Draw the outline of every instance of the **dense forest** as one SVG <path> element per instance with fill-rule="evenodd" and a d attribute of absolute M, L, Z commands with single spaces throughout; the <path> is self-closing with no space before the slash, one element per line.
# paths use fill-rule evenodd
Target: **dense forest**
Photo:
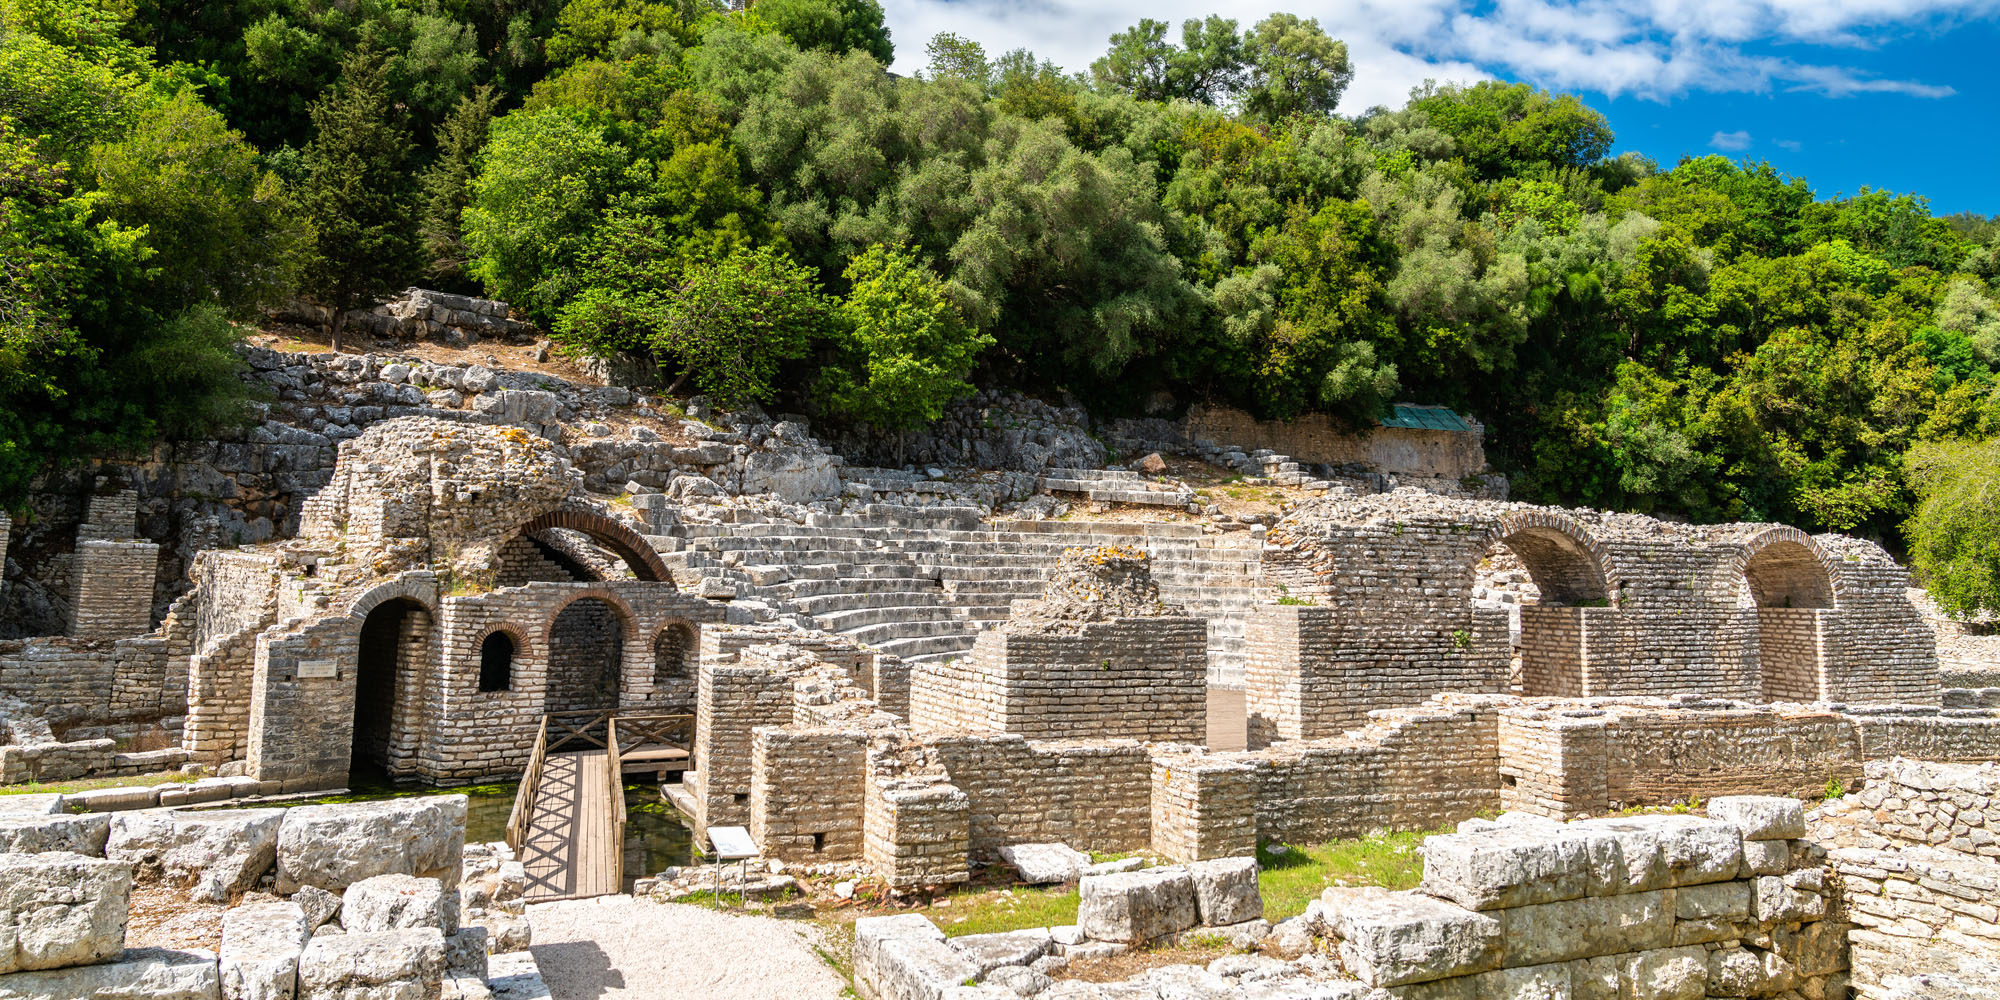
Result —
<path fill-rule="evenodd" d="M 1605 117 L 1573 97 L 1502 82 L 1420 87 L 1403 108 L 1334 113 L 1352 73 L 1345 46 L 1308 19 L 1145 21 L 1117 35 L 1085 73 L 948 34 L 928 41 L 928 69 L 907 79 L 885 72 L 893 51 L 877 0 L 762 0 L 738 13 L 698 0 L 135 0 L 0 0 L 0 496 L 15 499 L 48 463 L 210 429 L 245 412 L 232 325 L 291 293 L 343 310 L 414 283 L 503 297 L 573 350 L 649 358 L 670 390 L 804 408 L 822 419 L 917 429 L 976 382 L 1072 396 L 1104 415 L 1137 412 L 1158 395 L 1233 403 L 1274 418 L 1315 411 L 1362 423 L 1394 398 L 1451 404 L 1489 424 L 1489 452 L 1525 499 L 1908 537 L 1921 566 L 1969 565 L 1989 582 L 1953 606 L 2000 603 L 1990 476 L 2000 424 L 2000 219 L 1934 217 L 1923 198 L 1867 189 L 1828 198 L 1766 164 L 1699 157 L 1667 168 L 1614 147 Z M 1911 518 L 1956 496 L 1961 518 Z"/>

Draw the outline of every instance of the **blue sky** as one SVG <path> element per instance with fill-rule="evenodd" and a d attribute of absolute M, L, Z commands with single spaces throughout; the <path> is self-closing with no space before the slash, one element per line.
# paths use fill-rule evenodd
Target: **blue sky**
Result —
<path fill-rule="evenodd" d="M 1576 94 L 1606 115 L 1619 139 L 1613 152 L 1638 151 L 1669 166 L 1681 156 L 1712 153 L 1770 161 L 1783 172 L 1805 177 L 1822 198 L 1868 186 L 1926 195 L 1936 213 L 2000 213 L 2000 2 L 1948 3 L 1931 0 L 1644 0 L 1573 2 L 1554 0 L 1346 0 L 1228 5 L 1212 0 L 1103 0 L 1090 4 L 1044 0 L 882 0 L 897 47 L 897 72 L 922 70 L 925 41 L 942 30 L 979 40 L 992 55 L 1021 45 L 1072 70 L 1082 70 L 1105 49 L 1108 35 L 1147 16 L 1170 21 L 1222 12 L 1247 27 L 1274 9 L 1314 18 L 1349 46 L 1356 77 L 1340 109 L 1351 114 L 1376 104 L 1401 106 L 1411 86 L 1425 80 L 1517 79 Z"/>

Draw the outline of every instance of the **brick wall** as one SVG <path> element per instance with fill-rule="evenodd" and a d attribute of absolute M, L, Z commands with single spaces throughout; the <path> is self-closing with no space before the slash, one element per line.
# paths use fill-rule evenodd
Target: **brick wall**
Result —
<path fill-rule="evenodd" d="M 147 541 L 79 540 L 74 557 L 71 602 L 73 618 L 69 635 L 80 640 L 99 641 L 133 637 L 150 633 L 153 586 L 159 563 L 159 546 Z"/>
<path fill-rule="evenodd" d="M 1206 739 L 1206 624 L 1196 617 L 1124 618 L 1087 624 L 1075 633 L 1016 633 L 999 630 L 980 633 L 970 656 L 942 664 L 917 666 L 912 683 L 910 723 L 921 732 L 1007 732 L 1035 739 L 1121 738 L 1200 743 Z"/>
<path fill-rule="evenodd" d="M 1118 852 L 1144 849 L 1150 841 L 1151 761 L 1146 747 L 1134 742 L 1031 741 L 1018 735 L 939 737 L 929 741 L 952 784 L 961 789 L 967 800 L 969 851 L 987 857 L 1000 847 L 1015 843 L 1060 842 L 1079 850 Z"/>
<path fill-rule="evenodd" d="M 833 728 L 787 728 L 765 727 L 753 731 L 748 828 L 765 856 L 806 863 L 860 860 L 865 850 L 863 823 L 866 810 L 868 735 L 862 731 Z"/>

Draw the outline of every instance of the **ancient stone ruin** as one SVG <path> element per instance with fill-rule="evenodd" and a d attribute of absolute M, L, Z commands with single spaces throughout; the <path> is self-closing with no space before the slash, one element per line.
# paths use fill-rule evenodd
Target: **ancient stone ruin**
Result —
<path fill-rule="evenodd" d="M 55 884 L 86 887 L 53 931 L 24 936 L 0 974 L 0 997 L 170 978 L 189 996 L 278 996 L 229 985 L 247 976 L 292 976 L 297 996 L 402 996 L 383 984 L 495 978 L 472 967 L 461 912 L 505 913 L 499 894 L 452 891 L 461 869 L 506 870 L 505 847 L 427 849 L 358 811 L 323 835 L 313 808 L 203 812 L 192 807 L 339 788 L 361 767 L 419 785 L 523 779 L 509 842 L 533 842 L 558 755 L 581 739 L 608 756 L 609 776 L 656 772 L 699 843 L 720 827 L 744 827 L 767 862 L 851 866 L 902 892 L 932 892 L 999 862 L 1082 880 L 1079 926 L 1004 940 L 948 942 L 921 916 L 857 930 L 857 985 L 870 997 L 1127 996 L 1049 981 L 1047 959 L 1203 931 L 1295 953 L 1274 961 L 1151 975 L 1131 996 L 1580 997 L 1925 997 L 1920 981 L 1991 982 L 1996 847 L 1986 822 L 2000 747 L 2000 695 L 1941 682 L 1936 639 L 1895 560 L 1872 542 L 1766 524 L 1698 525 L 1508 502 L 1471 490 L 1365 492 L 1281 469 L 1315 498 L 1256 522 L 1059 519 L 1052 494 L 1171 510 L 1193 492 L 1133 470 L 1018 469 L 968 481 L 845 466 L 796 421 L 667 423 L 632 394 L 504 388 L 494 372 L 261 359 L 299 387 L 278 405 L 318 423 L 273 431 L 260 461 L 314 463 L 254 537 L 194 549 L 144 536 L 160 469 L 100 470 L 73 497 L 80 521 L 57 568 L 17 584 L 66 617 L 61 633 L 0 641 L 0 783 L 153 774 L 195 764 L 207 777 L 80 792 L 6 828 L 3 924 Z M 1258 926 L 1258 846 L 1457 825 L 1427 845 L 1420 889 L 1329 891 L 1299 923 Z M 124 889 L 134 878 L 171 884 L 221 906 L 261 891 L 274 898 L 233 909 L 219 955 L 122 951 Z M 582 875 L 531 861 L 520 896 L 588 895 Z M 318 935 L 313 890 L 344 891 L 344 935 Z M 1096 872 L 1086 853 L 1146 852 L 1166 868 Z M 1706 802 L 1706 815 L 1619 816 L 1625 811 Z M 391 867 L 350 878 L 353 855 L 387 853 Z M 1796 801 L 1856 790 L 1806 821 Z"/>

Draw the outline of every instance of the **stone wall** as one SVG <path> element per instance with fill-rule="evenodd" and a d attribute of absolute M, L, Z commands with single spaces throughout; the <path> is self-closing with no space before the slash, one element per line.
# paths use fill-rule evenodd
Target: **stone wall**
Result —
<path fill-rule="evenodd" d="M 1199 743 L 1206 739 L 1206 625 L 1199 618 L 1124 618 L 1086 625 L 1076 634 L 1022 634 L 996 630 L 981 633 L 969 658 L 938 665 L 920 663 L 913 672 L 910 723 L 921 732 L 1006 732 L 1034 739 L 1122 738 Z"/>
<path fill-rule="evenodd" d="M 1188 439 L 1231 444 L 1246 450 L 1265 449 L 1292 456 L 1300 461 L 1336 465 L 1358 464 L 1386 474 L 1427 478 L 1459 479 L 1485 470 L 1482 429 L 1476 423 L 1472 432 L 1373 427 L 1360 432 L 1338 426 L 1323 414 L 1310 414 L 1288 421 L 1262 421 L 1241 410 L 1199 404 L 1188 411 L 1182 430 Z"/>
<path fill-rule="evenodd" d="M 754 771 L 753 734 L 759 727 L 788 725 L 794 714 L 791 677 L 765 669 L 706 659 L 700 664 L 694 754 L 699 770 L 683 777 L 696 804 L 695 833 L 699 838 L 710 825 L 747 825 L 751 817 L 750 801 Z"/>
<path fill-rule="evenodd" d="M 951 782 L 963 792 L 967 800 L 968 850 L 977 857 L 992 857 L 998 848 L 1012 844 L 1059 842 L 1078 850 L 1120 852 L 1145 849 L 1150 839 L 1151 761 L 1145 746 L 1129 741 L 1092 742 L 1070 741 L 1032 742 L 1018 735 L 994 736 L 945 736 L 929 741 Z"/>
<path fill-rule="evenodd" d="M 1860 731 L 1866 760 L 1906 757 L 1943 762 L 1974 762 L 2000 760 L 2000 711 L 1962 708 L 1946 709 L 1925 705 L 1841 706 Z"/>
<path fill-rule="evenodd" d="M 84 641 L 105 641 L 141 635 L 151 631 L 152 595 L 159 562 L 159 546 L 145 541 L 88 539 L 77 542 L 73 574 L 71 637 Z"/>
<path fill-rule="evenodd" d="M 763 727 L 753 731 L 749 808 L 751 836 L 765 856 L 792 862 L 815 863 L 861 859 L 865 848 L 863 822 L 866 811 L 868 734 L 860 731 L 835 728 L 792 728 Z"/>

